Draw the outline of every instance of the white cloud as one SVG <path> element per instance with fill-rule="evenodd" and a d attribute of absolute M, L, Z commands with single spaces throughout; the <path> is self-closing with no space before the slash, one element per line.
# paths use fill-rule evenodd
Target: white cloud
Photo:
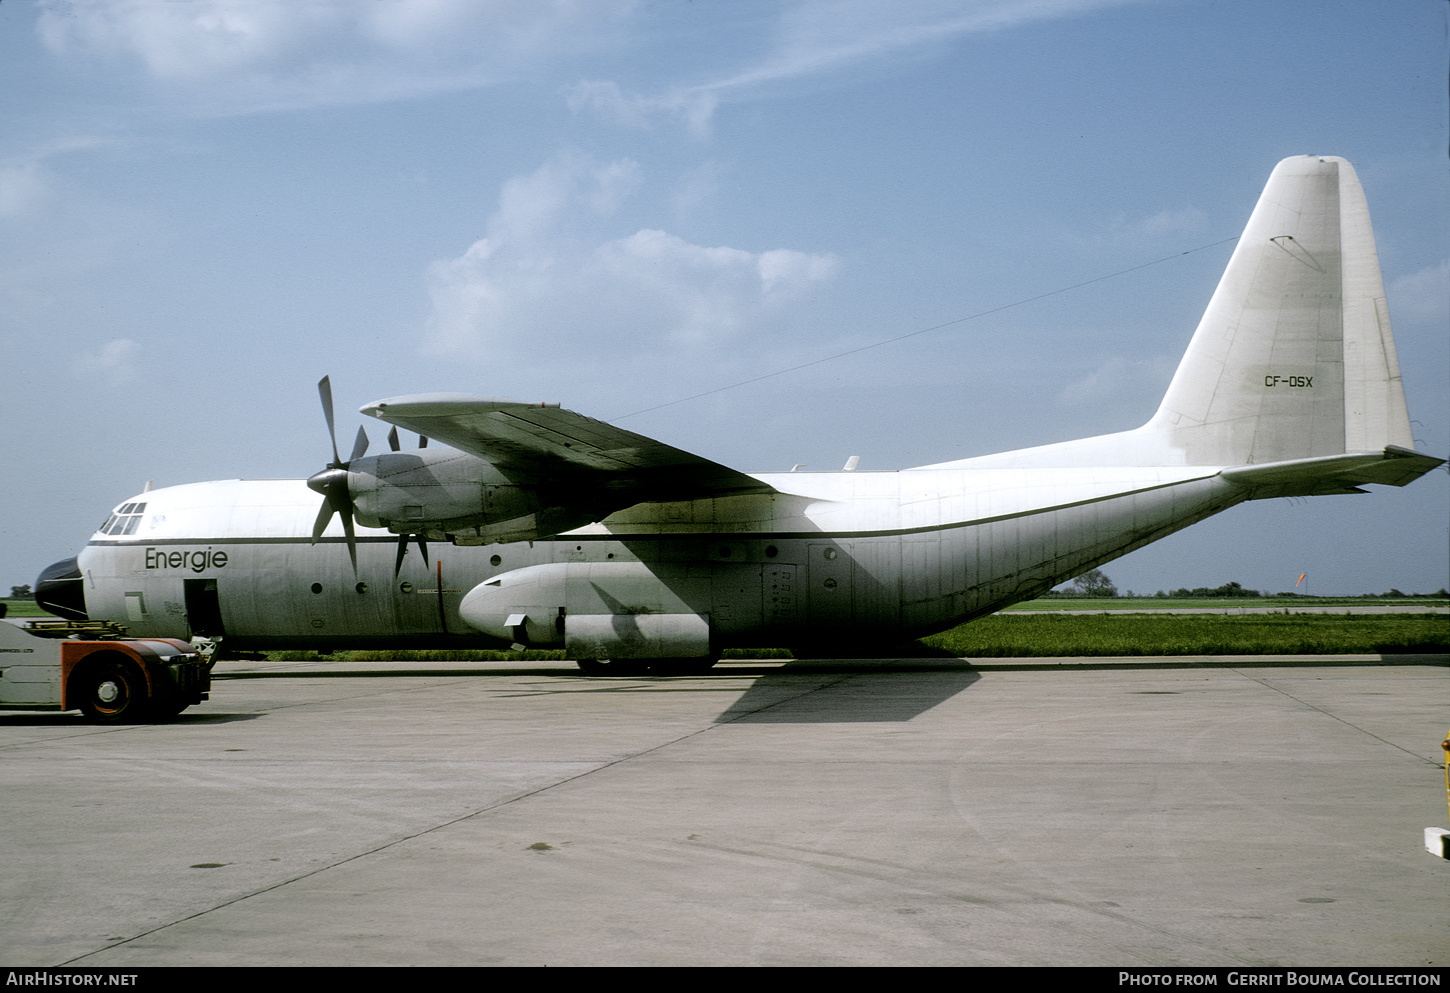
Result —
<path fill-rule="evenodd" d="M 632 0 L 84 0 L 43 0 L 36 31 L 54 55 L 80 63 L 134 67 L 169 95 L 206 112 L 227 113 L 388 100 L 525 78 L 547 78 L 582 55 L 624 56 L 632 67 L 678 64 L 674 54 L 645 47 L 682 43 L 666 27 L 675 19 L 724 39 L 745 38 L 756 54 L 734 58 L 737 67 L 716 71 L 689 69 L 697 80 L 646 84 L 644 94 L 630 93 L 610 79 L 590 78 L 565 89 L 569 106 L 630 127 L 648 127 L 658 121 L 678 122 L 696 136 L 706 136 L 721 99 L 778 83 L 895 58 L 912 57 L 961 35 L 1070 16 L 1137 0 L 920 0 L 888 5 L 877 0 L 798 0 L 760 11 L 723 4 L 704 12 L 664 13 Z M 700 60 L 730 48 L 725 43 L 700 50 Z"/>
<path fill-rule="evenodd" d="M 427 276 L 432 307 L 426 331 L 432 351 L 494 361 L 546 362 L 562 354 L 619 358 L 661 350 L 702 353 L 727 344 L 737 344 L 800 294 L 832 278 L 838 263 L 833 256 L 780 248 L 760 252 L 693 244 L 665 231 L 645 228 L 625 237 L 609 238 L 602 223 L 637 182 L 637 168 L 632 161 L 598 164 L 578 156 L 564 156 L 505 184 L 486 235 L 458 257 L 433 263 Z"/>
<path fill-rule="evenodd" d="M 811 0 L 786 6 L 777 28 L 771 52 L 758 64 L 716 84 L 722 88 L 734 88 L 825 71 L 942 42 L 966 34 L 998 30 L 1029 22 L 1069 17 L 1134 0 L 969 0 L 917 0 L 909 4 L 885 4 L 875 0 Z"/>
<path fill-rule="evenodd" d="M 802 287 L 829 279 L 835 271 L 836 261 L 832 255 L 812 255 L 788 249 L 776 249 L 763 252 L 757 257 L 755 265 L 760 277 L 763 292 L 767 295 L 793 293 Z"/>
<path fill-rule="evenodd" d="M 78 374 L 103 377 L 112 383 L 124 383 L 136 380 L 138 371 L 137 364 L 141 349 L 134 340 L 121 338 L 112 340 L 97 350 L 79 353 L 73 367 Z"/>
<path fill-rule="evenodd" d="M 129 56 L 138 59 L 151 76 L 186 80 L 229 73 L 245 65 L 279 60 L 305 45 L 325 29 L 339 27 L 340 13 L 332 4 L 286 4 L 272 0 L 254 0 L 250 2 L 160 3 L 149 0 L 112 0 L 108 2 L 82 2 L 48 5 L 41 13 L 38 29 L 44 42 L 55 52 L 74 55 Z"/>
<path fill-rule="evenodd" d="M 565 154 L 547 162 L 533 173 L 511 178 L 502 186 L 498 210 L 489 221 L 489 238 L 517 245 L 554 232 L 566 224 L 569 215 L 581 208 L 594 215 L 607 216 L 613 213 L 624 199 L 634 192 L 639 182 L 639 165 L 631 160 L 619 160 L 599 167 L 583 156 Z"/>
<path fill-rule="evenodd" d="M 612 122 L 626 126 L 644 129 L 650 128 L 656 119 L 681 121 L 696 137 L 707 137 L 710 131 L 710 122 L 718 103 L 718 97 L 708 89 L 675 92 L 655 97 L 648 97 L 625 94 L 616 83 L 609 81 L 583 81 L 565 90 L 569 109 L 576 113 L 587 109 Z"/>
<path fill-rule="evenodd" d="M 1398 278 L 1391 281 L 1387 289 L 1392 319 L 1428 323 L 1443 327 L 1450 323 L 1450 259 Z"/>
<path fill-rule="evenodd" d="M 730 95 L 804 77 L 820 75 L 886 59 L 909 56 L 967 34 L 1004 29 L 1028 22 L 1068 17 L 1137 0 L 920 0 L 907 4 L 890 4 L 875 0 L 802 0 L 783 5 L 762 44 L 764 51 L 745 66 L 701 84 L 674 87 L 652 97 L 627 93 L 612 81 L 582 81 L 567 91 L 570 109 L 576 112 L 586 109 L 616 123 L 644 129 L 657 119 L 678 119 L 696 136 L 708 136 L 711 118 L 722 99 Z"/>
<path fill-rule="evenodd" d="M 364 102 L 478 85 L 535 73 L 551 60 L 608 44 L 634 7 L 628 2 L 605 4 L 571 0 L 304 0 L 71 0 L 45 3 L 36 30 L 53 54 L 66 59 L 138 65 L 149 79 L 178 97 L 232 111 Z"/>

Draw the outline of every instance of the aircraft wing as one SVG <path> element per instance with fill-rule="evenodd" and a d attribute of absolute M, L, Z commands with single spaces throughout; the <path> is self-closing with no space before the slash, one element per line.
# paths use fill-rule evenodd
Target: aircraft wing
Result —
<path fill-rule="evenodd" d="M 770 486 L 736 470 L 607 423 L 562 408 L 557 404 L 529 404 L 504 399 L 455 394 L 425 394 L 385 399 L 362 407 L 361 412 L 442 442 L 487 461 L 503 471 L 543 479 L 571 479 L 583 482 L 592 477 L 616 489 L 623 485 L 640 489 L 641 499 L 676 500 L 735 494 L 775 492 Z"/>

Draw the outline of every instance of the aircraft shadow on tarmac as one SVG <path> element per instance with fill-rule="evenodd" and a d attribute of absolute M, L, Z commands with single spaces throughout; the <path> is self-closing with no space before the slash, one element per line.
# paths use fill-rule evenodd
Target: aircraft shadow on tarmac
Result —
<path fill-rule="evenodd" d="M 958 660 L 902 659 L 894 660 L 821 660 L 797 661 L 761 674 L 735 703 L 715 719 L 717 723 L 769 723 L 786 724 L 906 722 L 963 691 L 982 677 Z"/>
<path fill-rule="evenodd" d="M 963 691 L 981 678 L 969 661 L 944 657 L 792 660 L 783 664 L 772 660 L 755 665 L 747 661 L 727 662 L 707 675 L 691 677 L 595 677 L 551 667 L 518 666 L 397 669 L 381 666 L 375 669 L 345 668 L 271 669 L 261 672 L 235 672 L 217 676 L 220 680 L 270 678 L 431 677 L 558 677 L 590 683 L 589 689 L 560 687 L 559 693 L 636 693 L 648 686 L 649 692 L 667 692 L 672 686 L 693 693 L 717 678 L 755 677 L 741 697 L 715 719 L 715 723 L 858 723 L 907 721 Z"/>

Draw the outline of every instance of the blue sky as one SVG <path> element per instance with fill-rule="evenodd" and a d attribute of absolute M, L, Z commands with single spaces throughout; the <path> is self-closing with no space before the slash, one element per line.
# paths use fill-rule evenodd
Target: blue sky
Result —
<path fill-rule="evenodd" d="M 1355 163 L 1371 205 L 1415 434 L 1423 451 L 1450 455 L 1450 191 L 1447 181 L 1447 10 L 1442 0 L 1260 2 L 1061 0 L 954 2 L 488 2 L 484 0 L 11 2 L 0 7 L 0 311 L 7 471 L 0 483 L 0 586 L 32 582 L 45 565 L 73 554 L 112 507 L 144 486 L 233 477 L 309 476 L 331 455 L 314 384 L 331 374 L 345 447 L 364 402 L 411 392 L 458 391 L 561 403 L 747 471 L 840 467 L 854 453 L 864 469 L 900 468 L 1134 427 L 1151 416 L 1233 246 L 1274 163 L 1292 153 L 1340 154 Z M 1402 491 L 1245 505 L 1106 567 L 1119 586 L 1137 591 L 1228 582 L 1277 591 L 1308 571 L 1313 592 L 1430 591 L 1450 584 L 1450 475 L 1439 471 Z M 900 341 L 680 403 L 671 402 L 1021 301 L 1159 259 L 1169 261 Z"/>

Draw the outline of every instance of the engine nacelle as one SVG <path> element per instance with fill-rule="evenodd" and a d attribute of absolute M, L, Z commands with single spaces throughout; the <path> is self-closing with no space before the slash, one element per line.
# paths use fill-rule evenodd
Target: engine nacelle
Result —
<path fill-rule="evenodd" d="M 471 544 L 534 539 L 594 522 L 615 508 L 600 508 L 571 494 L 567 500 L 542 484 L 510 478 L 485 460 L 447 449 L 408 451 L 355 459 L 348 465 L 347 484 L 357 522 L 365 526 L 386 528 L 396 533 L 424 534 L 441 539 L 445 534 L 462 543 Z"/>
<path fill-rule="evenodd" d="M 477 586 L 464 597 L 458 611 L 468 624 L 499 639 L 529 646 L 561 646 L 575 658 L 682 658 L 710 656 L 713 651 L 708 605 L 711 586 L 709 575 L 691 575 L 688 569 L 654 566 L 636 562 L 608 563 L 552 563 L 506 572 Z"/>

